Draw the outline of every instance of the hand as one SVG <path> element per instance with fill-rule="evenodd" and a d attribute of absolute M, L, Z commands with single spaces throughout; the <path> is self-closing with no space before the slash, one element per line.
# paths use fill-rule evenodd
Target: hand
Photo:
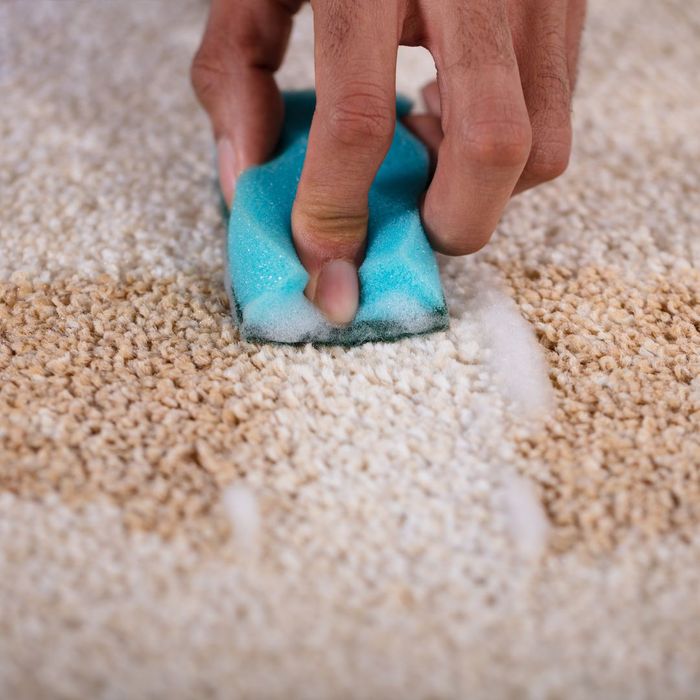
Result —
<path fill-rule="evenodd" d="M 368 216 L 368 190 L 391 142 L 395 124 L 395 76 L 397 45 L 423 45 L 434 55 L 438 81 L 423 90 L 429 115 L 409 117 L 409 125 L 426 143 L 436 158 L 435 173 L 422 205 L 422 219 L 435 249 L 455 256 L 475 252 L 489 240 L 511 195 L 560 175 L 567 166 L 572 140 L 570 112 L 586 0 L 313 0 L 317 105 L 291 221 L 296 250 L 310 277 L 306 293 L 334 324 L 351 322 L 357 309 L 359 294 L 357 270 L 363 258 Z M 210 117 L 217 142 L 221 187 L 229 203 L 237 176 L 244 168 L 266 161 L 278 140 L 283 114 L 282 100 L 273 76 L 284 57 L 294 15 L 304 0 L 213 0 L 202 44 L 192 64 L 192 79 L 195 91 Z"/>

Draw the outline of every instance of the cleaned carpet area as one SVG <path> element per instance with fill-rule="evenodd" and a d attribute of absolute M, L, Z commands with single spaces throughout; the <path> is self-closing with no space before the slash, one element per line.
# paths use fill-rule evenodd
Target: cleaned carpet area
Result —
<path fill-rule="evenodd" d="M 0 694 L 8 698 L 695 698 L 700 686 L 700 125 L 697 66 L 700 62 L 700 5 L 680 1 L 592 3 L 575 112 L 576 145 L 566 177 L 513 200 L 491 244 L 475 257 L 439 260 L 452 322 L 448 333 L 351 349 L 270 347 L 240 342 L 223 288 L 223 238 L 208 127 L 188 87 L 188 64 L 201 32 L 206 6 L 199 0 L 110 3 L 7 0 L 0 7 Z M 303 12 L 281 80 L 285 88 L 311 85 L 309 12 Z M 416 49 L 402 52 L 399 87 L 413 96 L 430 75 L 431 63 Z"/>

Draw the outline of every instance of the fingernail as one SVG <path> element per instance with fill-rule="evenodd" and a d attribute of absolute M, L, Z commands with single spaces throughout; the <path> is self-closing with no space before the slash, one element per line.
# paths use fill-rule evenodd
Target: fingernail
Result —
<path fill-rule="evenodd" d="M 222 138 L 217 143 L 217 155 L 220 187 L 225 200 L 228 206 L 231 207 L 238 171 L 236 156 L 231 141 L 227 138 Z"/>
<path fill-rule="evenodd" d="M 352 321 L 357 311 L 359 302 L 359 283 L 357 269 L 352 263 L 346 260 L 339 259 L 327 262 L 320 271 L 315 291 L 314 302 L 330 322 L 337 325 L 346 325 Z"/>

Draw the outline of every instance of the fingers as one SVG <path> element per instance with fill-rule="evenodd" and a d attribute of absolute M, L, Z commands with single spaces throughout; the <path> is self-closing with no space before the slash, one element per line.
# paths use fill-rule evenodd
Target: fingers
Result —
<path fill-rule="evenodd" d="M 567 47 L 568 0 L 544 0 L 526 4 L 518 3 L 516 12 L 511 18 L 515 48 L 519 61 L 523 89 L 532 126 L 533 139 L 531 151 L 515 193 L 558 177 L 565 171 L 570 157 L 572 137 L 571 114 L 571 85 Z"/>
<path fill-rule="evenodd" d="M 377 171 L 390 146 L 395 126 L 395 77 L 398 34 L 397 2 L 315 0 L 312 4 L 314 15 L 317 106 L 310 132 L 306 157 L 292 216 L 294 242 L 301 261 L 310 274 L 306 293 L 333 323 L 342 324 L 351 321 L 357 309 L 359 296 L 357 269 L 362 260 L 368 220 L 368 192 Z"/>
<path fill-rule="evenodd" d="M 213 0 L 204 36 L 191 68 L 192 83 L 198 98 L 209 115 L 216 140 L 221 188 L 227 203 L 231 203 L 236 177 L 247 167 L 262 162 L 270 155 L 278 139 L 283 113 L 282 100 L 273 76 L 282 61 L 291 29 L 292 16 L 303 0 Z"/>
<path fill-rule="evenodd" d="M 531 143 L 531 128 L 510 33 L 504 0 L 471 0 L 466 3 L 438 3 L 435 10 L 438 15 L 429 47 L 436 61 L 438 72 L 443 139 L 439 149 L 436 172 L 424 200 L 423 219 L 434 246 L 439 251 L 450 254 L 464 254 L 476 251 L 488 241 L 528 159 Z"/>

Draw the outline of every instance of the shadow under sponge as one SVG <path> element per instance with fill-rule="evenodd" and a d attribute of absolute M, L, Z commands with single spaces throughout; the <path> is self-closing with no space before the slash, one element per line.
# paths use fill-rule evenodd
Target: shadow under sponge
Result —
<path fill-rule="evenodd" d="M 273 158 L 265 164 L 245 170 L 238 179 L 228 227 L 226 284 L 242 337 L 250 342 L 307 343 L 354 345 L 370 341 L 389 341 L 408 336 L 443 330 L 448 327 L 448 315 L 436 260 L 421 223 L 418 206 L 428 178 L 428 155 L 423 145 L 398 121 L 390 149 L 369 191 L 369 218 L 366 257 L 359 270 L 360 296 L 358 312 L 353 322 L 345 327 L 332 326 L 303 293 L 309 276 L 299 261 L 292 241 L 291 212 L 303 164 L 315 102 L 314 91 L 285 93 L 285 119 L 279 144 Z M 403 117 L 410 109 L 410 102 L 399 97 L 396 114 Z"/>

